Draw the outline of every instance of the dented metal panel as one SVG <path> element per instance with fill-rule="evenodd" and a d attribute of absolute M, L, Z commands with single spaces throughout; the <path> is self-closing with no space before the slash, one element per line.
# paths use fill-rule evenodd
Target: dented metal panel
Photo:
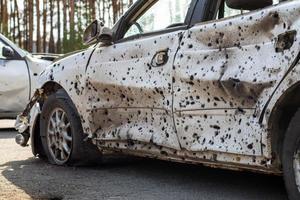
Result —
<path fill-rule="evenodd" d="M 96 134 L 97 139 L 104 140 L 133 140 L 179 149 L 179 145 L 173 122 L 172 107 L 172 70 L 174 57 L 178 47 L 180 38 L 182 31 L 178 31 L 157 36 L 120 43 L 114 45 L 109 47 L 101 47 L 97 48 L 92 57 L 87 72 L 88 90 L 87 94 L 89 99 L 90 114 L 88 120 L 90 124 L 91 131 Z M 168 57 L 164 65 L 157 65 L 156 57 L 160 52 L 165 52 Z"/>
<path fill-rule="evenodd" d="M 185 33 L 175 62 L 174 103 L 176 126 L 180 142 L 185 149 L 192 151 L 214 151 L 245 155 L 262 156 L 271 157 L 271 149 L 267 147 L 267 128 L 259 123 L 259 115 L 263 107 L 270 98 L 272 93 L 296 58 L 299 51 L 299 35 L 295 38 L 291 36 L 283 37 L 286 32 L 299 30 L 299 3 L 284 4 L 244 15 L 218 21 L 197 25 Z M 284 39 L 290 40 L 288 45 L 278 43 L 284 43 Z"/>

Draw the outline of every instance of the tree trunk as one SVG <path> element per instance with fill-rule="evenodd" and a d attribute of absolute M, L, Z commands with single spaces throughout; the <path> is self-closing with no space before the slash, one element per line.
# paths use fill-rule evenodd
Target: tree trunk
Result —
<path fill-rule="evenodd" d="M 47 0 L 43 0 L 43 52 L 46 52 L 47 50 L 47 40 L 46 42 L 47 34 Z"/>
<path fill-rule="evenodd" d="M 54 27 L 53 22 L 53 12 L 54 14 L 53 9 L 54 7 L 53 2 L 54 1 L 50 0 L 50 33 L 49 48 L 49 52 L 51 53 L 55 53 L 54 35 L 53 30 L 54 28 L 53 25 Z"/>
<path fill-rule="evenodd" d="M 57 0 L 57 19 L 58 17 L 57 22 L 58 20 L 57 25 L 57 32 L 58 30 L 57 37 L 58 37 L 57 42 L 57 51 L 55 52 L 60 53 L 61 53 L 61 25 L 60 21 L 61 23 L 60 16 L 60 0 Z"/>
<path fill-rule="evenodd" d="M 66 0 L 63 0 L 63 51 L 65 54 L 68 49 L 68 37 L 67 39 L 68 35 L 67 26 L 68 21 L 67 16 L 68 18 L 67 13 L 67 5 Z"/>
<path fill-rule="evenodd" d="M 101 5 L 100 1 L 97 1 L 97 11 L 95 12 L 98 12 L 98 19 L 102 20 L 101 19 Z"/>
<path fill-rule="evenodd" d="M 28 14 L 28 10 L 27 5 L 28 7 L 28 3 L 27 1 L 29 0 L 24 0 L 24 32 L 23 36 L 24 38 L 23 43 L 24 41 L 23 46 L 27 51 L 28 49 L 28 16 L 27 18 Z"/>
<path fill-rule="evenodd" d="M 2 13 L 1 11 L 2 15 L 1 19 L 2 23 L 2 28 L 1 32 L 6 36 L 8 36 L 8 17 L 7 4 L 7 0 L 3 0 L 1 7 L 2 7 Z"/>
<path fill-rule="evenodd" d="M 69 12 L 70 22 L 70 41 L 69 39 L 70 44 L 73 44 L 75 41 L 75 29 L 74 14 L 75 5 L 74 4 L 74 0 L 70 0 L 70 12 L 69 10 L 70 14 Z M 73 49 L 71 48 L 71 50 L 75 50 Z"/>
<path fill-rule="evenodd" d="M 0 18 L 3 19 L 3 0 L 0 0 Z M 2 20 L 0 20 L 0 32 L 2 32 Z"/>
<path fill-rule="evenodd" d="M 102 3 L 102 19 L 105 23 L 105 0 L 103 0 Z"/>
<path fill-rule="evenodd" d="M 90 10 L 89 8 L 91 14 L 92 15 L 90 15 L 92 20 L 95 20 L 96 18 L 95 3 L 95 1 L 93 0 L 89 0 L 89 6 Z"/>
<path fill-rule="evenodd" d="M 28 6 L 29 22 L 29 32 L 28 37 L 29 35 L 28 42 L 28 51 L 31 52 L 32 52 L 33 48 L 33 22 L 34 24 L 33 19 L 33 0 L 28 0 Z"/>
<path fill-rule="evenodd" d="M 118 12 L 118 2 L 117 1 L 119 0 L 113 0 L 112 3 L 113 17 L 113 23 L 115 23 L 117 18 Z"/>
<path fill-rule="evenodd" d="M 89 11 L 89 0 L 85 0 L 84 3 L 85 12 L 85 16 L 86 26 L 88 26 L 90 22 L 90 21 L 89 17 L 90 19 Z"/>
<path fill-rule="evenodd" d="M 36 0 L 36 24 L 37 28 L 36 37 L 36 45 L 37 49 L 36 50 L 37 52 L 41 52 L 41 42 L 40 27 L 40 5 L 39 0 Z"/>
<path fill-rule="evenodd" d="M 21 29 L 20 25 L 21 27 L 20 18 L 18 4 L 17 0 L 14 0 L 15 9 L 16 13 L 17 23 L 16 27 L 17 25 L 18 34 L 18 38 L 19 46 L 22 47 L 22 36 Z"/>
<path fill-rule="evenodd" d="M 15 11 L 13 7 L 13 0 L 10 0 L 10 22 L 11 20 L 10 25 L 10 29 L 12 33 L 12 38 L 15 43 L 16 41 L 16 34 L 15 30 L 16 26 L 15 15 Z"/>

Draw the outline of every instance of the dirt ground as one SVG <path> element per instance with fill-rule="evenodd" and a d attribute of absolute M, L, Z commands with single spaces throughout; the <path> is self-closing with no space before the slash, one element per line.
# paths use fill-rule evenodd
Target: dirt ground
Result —
<path fill-rule="evenodd" d="M 149 200 L 239 200 L 282 200 L 287 199 L 282 179 L 281 177 L 268 176 L 243 172 L 233 172 L 224 170 L 212 169 L 199 166 L 179 164 L 147 159 L 141 159 L 124 157 L 114 158 L 109 160 L 100 166 L 78 168 L 66 167 L 59 167 L 48 164 L 32 156 L 30 147 L 23 148 L 15 144 L 14 139 L 16 132 L 12 129 L 5 128 L 13 126 L 13 121 L 0 121 L 0 200 L 42 199 L 46 200 L 50 199 L 54 200 L 67 199 L 85 199 L 90 200 L 94 199 L 115 200 L 138 200 L 142 199 Z"/>

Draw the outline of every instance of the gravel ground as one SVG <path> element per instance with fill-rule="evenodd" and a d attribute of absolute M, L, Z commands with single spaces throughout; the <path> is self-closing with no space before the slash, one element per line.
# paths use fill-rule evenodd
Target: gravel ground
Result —
<path fill-rule="evenodd" d="M 287 199 L 282 179 L 281 177 L 270 176 L 243 172 L 234 172 L 223 170 L 214 169 L 198 166 L 172 163 L 147 159 L 128 158 L 120 157 L 111 159 L 101 166 L 85 167 L 81 168 L 61 167 L 50 165 L 32 156 L 30 147 L 22 148 L 14 143 L 14 136 L 16 132 L 12 129 L 4 129 L 13 125 L 13 121 L 0 121 L 0 199 L 46 199 L 58 200 L 61 199 L 85 199 L 90 200 L 94 199 L 115 200 L 138 200 L 142 199 L 151 200 L 241 200 L 282 200 Z"/>

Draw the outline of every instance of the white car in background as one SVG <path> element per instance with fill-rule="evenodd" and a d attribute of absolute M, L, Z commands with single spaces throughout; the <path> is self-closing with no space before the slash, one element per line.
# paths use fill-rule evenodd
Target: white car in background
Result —
<path fill-rule="evenodd" d="M 21 49 L 0 33 L 0 119 L 9 118 L 15 118 L 25 107 L 31 97 L 37 86 L 36 82 L 38 76 L 47 66 L 51 64 L 58 55 L 44 54 L 31 54 Z"/>

